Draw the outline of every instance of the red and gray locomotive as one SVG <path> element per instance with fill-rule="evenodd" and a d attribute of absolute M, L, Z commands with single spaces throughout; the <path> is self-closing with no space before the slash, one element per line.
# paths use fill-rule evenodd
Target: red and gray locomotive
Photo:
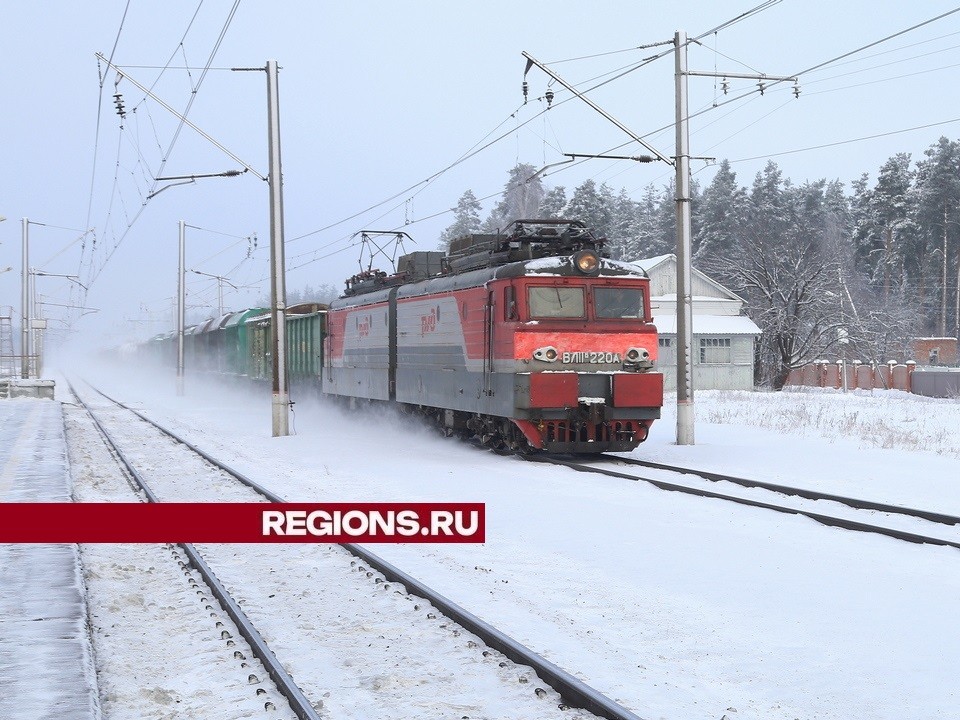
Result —
<path fill-rule="evenodd" d="M 479 437 L 483 443 L 498 449 L 582 453 L 632 450 L 644 441 L 662 406 L 663 377 L 653 369 L 658 343 L 650 309 L 649 280 L 640 268 L 603 257 L 603 241 L 577 220 L 517 220 L 506 233 L 469 235 L 453 241 L 449 253 L 417 252 L 403 256 L 395 276 L 370 270 L 350 279 L 345 295 L 332 303 L 328 311 L 321 383 L 325 394 L 397 403 L 435 417 L 450 434 Z"/>

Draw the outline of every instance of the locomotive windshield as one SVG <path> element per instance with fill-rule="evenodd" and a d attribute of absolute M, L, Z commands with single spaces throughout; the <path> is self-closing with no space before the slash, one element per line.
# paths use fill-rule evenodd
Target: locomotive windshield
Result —
<path fill-rule="evenodd" d="M 585 316 L 585 299 L 583 287 L 529 287 L 528 299 L 530 316 L 536 318 L 581 318 Z"/>
<path fill-rule="evenodd" d="M 644 301 L 643 290 L 638 288 L 612 288 L 596 287 L 594 291 L 595 314 L 597 318 L 642 318 L 644 314 Z"/>

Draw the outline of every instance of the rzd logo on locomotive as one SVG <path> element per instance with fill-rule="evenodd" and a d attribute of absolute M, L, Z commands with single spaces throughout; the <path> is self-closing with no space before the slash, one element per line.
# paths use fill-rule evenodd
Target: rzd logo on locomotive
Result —
<path fill-rule="evenodd" d="M 372 324 L 372 316 L 369 315 L 361 318 L 357 318 L 356 322 L 357 330 L 359 337 L 367 337 L 370 335 Z"/>
<path fill-rule="evenodd" d="M 439 319 L 439 306 L 438 306 L 425 315 L 421 315 L 421 337 L 436 330 Z"/>

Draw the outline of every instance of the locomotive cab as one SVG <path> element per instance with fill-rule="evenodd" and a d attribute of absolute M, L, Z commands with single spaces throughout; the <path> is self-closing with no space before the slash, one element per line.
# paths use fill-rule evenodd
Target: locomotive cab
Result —
<path fill-rule="evenodd" d="M 662 400 L 662 374 L 652 372 L 657 350 L 657 337 L 650 314 L 648 280 L 631 270 L 601 259 L 595 275 L 577 274 L 574 258 L 562 258 L 549 274 L 537 272 L 543 263 L 522 277 L 506 282 L 503 292 L 505 321 L 492 329 L 503 336 L 493 341 L 510 365 L 499 369 L 514 373 L 514 423 L 532 447 L 557 452 L 630 451 L 646 438 L 651 422 L 659 417 Z"/>

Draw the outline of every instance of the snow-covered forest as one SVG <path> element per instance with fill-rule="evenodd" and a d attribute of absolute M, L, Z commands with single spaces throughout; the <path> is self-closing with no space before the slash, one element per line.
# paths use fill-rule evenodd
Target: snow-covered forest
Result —
<path fill-rule="evenodd" d="M 907 152 L 893 155 L 873 177 L 865 172 L 847 187 L 839 180 L 820 180 L 794 184 L 772 161 L 745 187 L 727 161 L 721 162 L 710 184 L 693 184 L 693 263 L 747 300 L 747 312 L 764 330 L 758 354 L 759 380 L 780 387 L 790 369 L 821 357 L 882 361 L 908 358 L 911 337 L 953 335 L 957 329 L 960 293 L 960 142 L 941 137 L 915 162 Z M 495 232 L 517 218 L 552 217 L 582 220 L 604 238 L 611 257 L 630 261 L 676 251 L 674 185 L 648 185 L 638 201 L 606 184 L 589 179 L 569 192 L 565 186 L 546 187 L 533 165 L 521 164 L 511 169 L 502 196 L 484 220 L 481 204 L 470 189 L 463 193 L 454 212 L 454 221 L 441 235 L 441 247 L 464 233 Z"/>

